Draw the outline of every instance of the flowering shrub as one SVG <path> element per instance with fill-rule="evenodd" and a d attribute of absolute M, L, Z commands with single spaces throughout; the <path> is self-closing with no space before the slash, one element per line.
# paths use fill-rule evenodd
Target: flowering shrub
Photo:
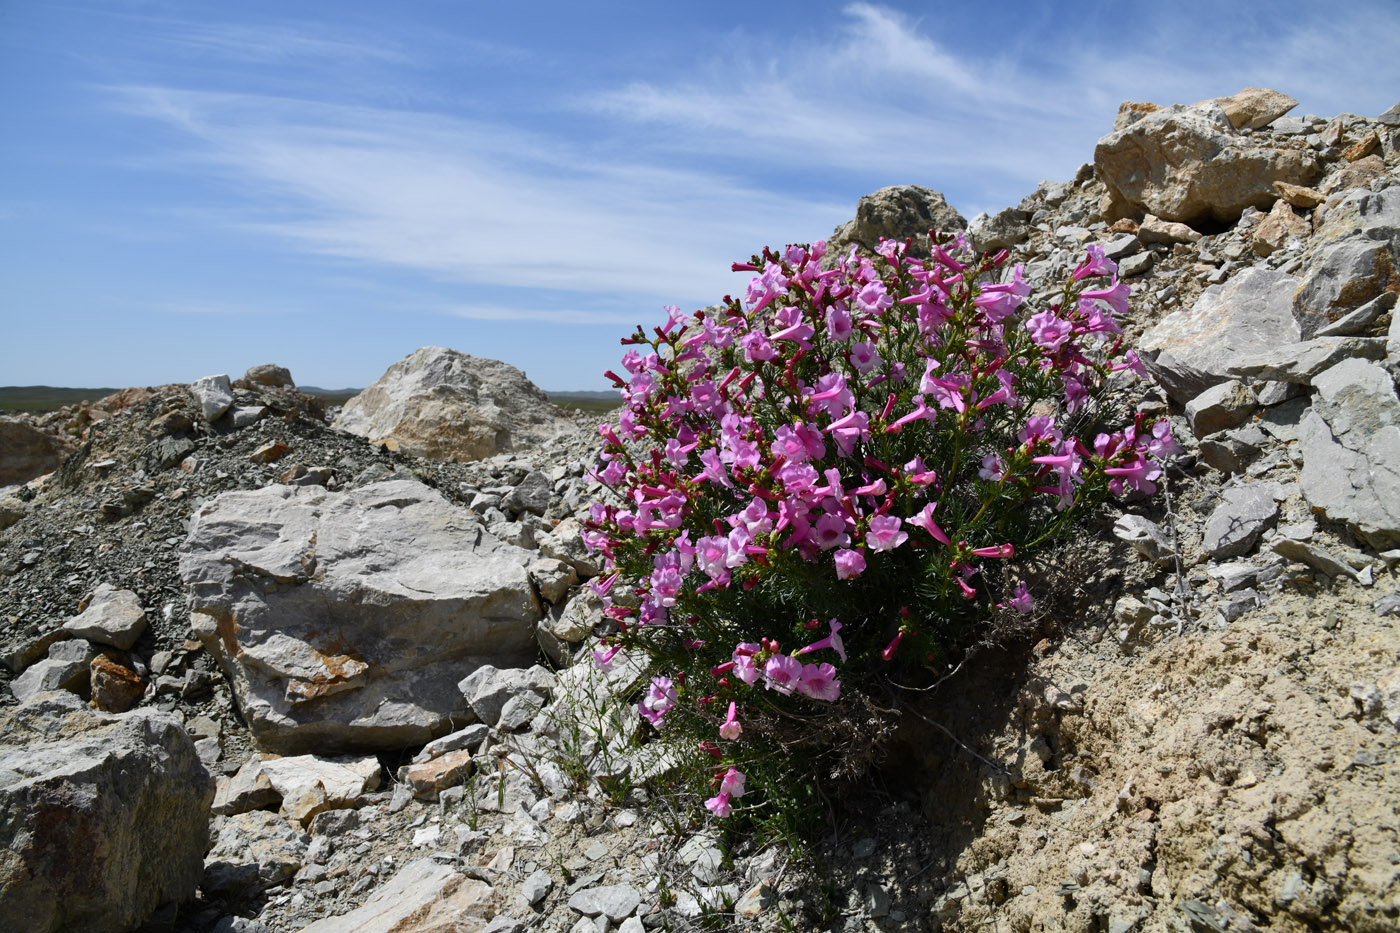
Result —
<path fill-rule="evenodd" d="M 605 575 L 592 583 L 619 632 L 594 655 L 605 666 L 622 647 L 643 649 L 652 659 L 654 675 L 638 707 L 647 722 L 705 761 L 713 792 L 704 806 L 720 819 L 770 798 L 819 758 L 824 744 L 822 709 L 863 694 L 894 674 L 937 664 L 950 640 L 994 611 L 1032 612 L 1032 582 L 988 571 L 988 563 L 1020 557 L 1056 536 L 1110 495 L 1154 493 L 1162 456 L 1177 452 L 1166 421 L 1137 420 L 1112 432 L 1099 425 L 1111 373 L 1141 369 L 1133 352 L 1124 352 L 1115 315 L 1126 310 L 1129 291 L 1099 247 L 1092 246 L 1053 304 L 1039 310 L 1025 306 L 1030 290 L 1020 266 L 994 280 L 1007 255 L 972 257 L 963 238 L 942 236 L 925 259 L 908 255 L 908 243 L 883 241 L 874 262 L 849 253 L 823 269 L 825 243 L 790 247 L 733 267 L 755 273 L 743 298 L 687 315 L 670 306 L 666 324 L 624 340 L 626 377 L 609 372 L 626 402 L 615 429 L 605 423 L 597 476 L 617 497 L 593 505 L 584 541 L 605 560 Z"/>

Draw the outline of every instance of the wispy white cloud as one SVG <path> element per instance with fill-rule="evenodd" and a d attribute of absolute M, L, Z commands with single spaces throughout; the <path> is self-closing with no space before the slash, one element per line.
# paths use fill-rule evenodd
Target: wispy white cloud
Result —
<path fill-rule="evenodd" d="M 354 35 L 348 31 L 281 23 L 261 23 L 256 26 L 231 22 L 202 23 L 170 20 L 149 20 L 145 31 L 150 39 L 203 55 L 212 55 L 232 61 L 276 65 L 313 59 L 343 61 L 369 61 L 401 65 L 412 63 L 412 56 L 381 37 L 367 38 Z"/>
<path fill-rule="evenodd" d="M 184 131 L 195 148 L 179 158 L 203 169 L 215 167 L 248 198 L 249 206 L 220 218 L 248 230 L 283 237 L 314 253 L 419 270 L 445 281 L 537 291 L 698 300 L 730 286 L 727 268 L 739 243 L 746 252 L 773 240 L 815 239 L 849 214 L 850 206 L 765 191 L 719 173 L 592 155 L 580 146 L 501 125 L 440 116 L 240 94 L 219 94 L 150 87 L 113 88 L 125 110 Z"/>

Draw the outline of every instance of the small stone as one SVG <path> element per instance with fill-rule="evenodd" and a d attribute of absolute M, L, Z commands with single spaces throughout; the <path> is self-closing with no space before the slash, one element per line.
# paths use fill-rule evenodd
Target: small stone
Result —
<path fill-rule="evenodd" d="M 1247 387 L 1237 380 L 1230 380 L 1207 389 L 1187 403 L 1185 413 L 1194 435 L 1200 438 L 1243 424 L 1258 407 L 1254 397 Z"/>
<path fill-rule="evenodd" d="M 1315 189 L 1303 186 L 1289 184 L 1280 180 L 1273 183 L 1273 190 L 1283 200 L 1293 207 L 1308 210 L 1316 207 L 1326 200 L 1326 196 Z"/>
<path fill-rule="evenodd" d="M 1155 256 L 1152 252 L 1142 252 L 1124 259 L 1118 263 L 1119 277 L 1124 278 L 1131 278 L 1148 272 L 1154 264 Z"/>
<path fill-rule="evenodd" d="M 204 377 L 190 384 L 188 391 L 200 408 L 205 419 L 211 422 L 215 421 L 231 407 L 234 401 L 231 382 L 228 375 L 221 374 Z"/>
<path fill-rule="evenodd" d="M 614 885 L 589 888 L 577 891 L 569 899 L 568 906 L 577 912 L 589 917 L 605 916 L 615 923 L 631 915 L 640 903 L 641 897 L 638 891 L 629 884 Z"/>
<path fill-rule="evenodd" d="M 1358 141 L 1343 151 L 1343 157 L 1349 162 L 1356 162 L 1374 153 L 1380 146 L 1380 138 L 1374 130 L 1370 130 Z"/>
<path fill-rule="evenodd" d="M 535 906 L 547 896 L 553 888 L 554 882 L 551 876 L 543 870 L 536 870 L 525 879 L 520 888 L 521 897 L 531 906 Z"/>
<path fill-rule="evenodd" d="M 130 660 L 122 653 L 109 651 L 95 656 L 90 663 L 90 683 L 93 707 L 111 713 L 123 713 L 135 707 L 144 695 L 146 686 L 144 679 L 130 666 Z"/>
<path fill-rule="evenodd" d="M 420 799 L 435 799 L 439 791 L 462 783 L 471 772 L 473 761 L 472 751 L 465 748 L 460 748 L 420 764 L 410 764 L 400 768 L 397 777 L 401 784 L 408 787 L 414 796 Z"/>
<path fill-rule="evenodd" d="M 277 461 L 291 451 L 290 446 L 281 440 L 276 440 L 267 443 L 258 448 L 249 458 L 253 462 L 268 464 Z"/>
<path fill-rule="evenodd" d="M 63 625 L 65 631 L 89 641 L 111 646 L 123 651 L 129 650 L 147 627 L 147 617 L 135 593 L 103 583 L 98 586 L 80 607 L 80 613 Z"/>
<path fill-rule="evenodd" d="M 1202 548 L 1209 556 L 1217 558 L 1239 556 L 1250 552 L 1264 531 L 1277 520 L 1278 506 L 1269 487 L 1260 483 L 1230 487 L 1224 490 L 1221 503 L 1211 515 L 1206 524 Z"/>
<path fill-rule="evenodd" d="M 1200 240 L 1202 235 L 1183 223 L 1162 220 L 1152 214 L 1147 214 L 1139 226 L 1137 236 L 1140 242 L 1144 244 L 1162 243 L 1168 245 L 1179 243 L 1192 243 Z"/>

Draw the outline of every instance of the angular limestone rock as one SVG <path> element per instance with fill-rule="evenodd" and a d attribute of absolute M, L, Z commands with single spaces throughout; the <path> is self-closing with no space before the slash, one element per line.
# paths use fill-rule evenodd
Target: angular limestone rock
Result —
<path fill-rule="evenodd" d="M 334 426 L 409 455 L 455 462 L 482 460 L 499 453 L 535 446 L 576 428 L 572 420 L 519 370 L 499 361 L 478 358 L 442 347 L 424 347 L 391 366 L 377 382 L 347 402 Z"/>
<path fill-rule="evenodd" d="M 409 863 L 389 881 L 375 890 L 362 906 L 341 916 L 319 920 L 304 928 L 300 933 L 446 933 L 481 933 L 499 909 L 498 899 L 494 890 L 484 882 L 468 878 L 449 866 L 440 864 L 431 859 L 420 859 Z"/>
<path fill-rule="evenodd" d="M 1257 129 L 1262 128 L 1290 111 L 1298 105 L 1298 101 L 1285 94 L 1269 89 L 1248 87 L 1233 95 L 1215 99 L 1214 103 L 1220 106 L 1233 128 Z"/>
<path fill-rule="evenodd" d="M 0 826 L 5 826 L 5 854 L 0 860 L 0 929 L 34 931 L 76 930 L 117 933 L 138 927 L 159 905 L 192 897 L 203 870 L 203 857 L 209 841 L 208 818 L 215 783 L 196 755 L 193 743 L 175 716 L 149 709 L 114 716 L 90 712 L 72 694 L 42 694 L 0 718 Z"/>
<path fill-rule="evenodd" d="M 81 612 L 62 627 L 71 634 L 95 643 L 109 645 L 124 651 L 130 649 L 147 627 L 147 618 L 135 593 L 104 583 L 98 586 L 81 607 Z"/>
<path fill-rule="evenodd" d="M 1346 522 L 1358 535 L 1380 551 L 1400 546 L 1400 404 L 1392 378 L 1380 364 L 1354 358 L 1340 363 L 1312 380 L 1317 393 L 1312 407 L 1301 420 L 1299 441 L 1303 459 L 1301 490 L 1313 509 L 1333 520 Z"/>
<path fill-rule="evenodd" d="M 927 250 L 929 229 L 949 233 L 967 229 L 967 222 L 946 200 L 941 193 L 919 185 L 902 185 L 882 188 L 859 199 L 855 219 L 837 227 L 828 241 L 828 261 L 837 255 L 847 253 L 853 244 L 872 254 L 881 238 L 901 240 L 912 237 L 916 248 Z"/>
<path fill-rule="evenodd" d="M 1276 181 L 1305 186 L 1320 173 L 1312 154 L 1264 146 L 1236 133 L 1225 110 L 1212 101 L 1188 106 L 1175 106 L 1155 111 L 1099 140 L 1094 159 L 1096 173 L 1109 189 L 1110 208 L 1105 217 L 1110 220 L 1132 212 L 1150 212 L 1166 220 L 1191 224 L 1235 222 L 1246 207 L 1268 209 L 1276 198 L 1271 188 Z"/>
<path fill-rule="evenodd" d="M 543 612 L 526 569 L 537 555 L 496 540 L 470 515 L 416 480 L 391 480 L 337 493 L 318 487 L 273 486 L 224 494 L 196 511 L 181 555 L 180 572 L 189 590 L 193 627 L 225 672 L 258 744 L 283 754 L 401 747 L 422 743 L 449 731 L 470 714 L 456 683 L 481 664 L 526 665 L 534 658 L 534 627 Z"/>
<path fill-rule="evenodd" d="M 1244 270 L 1224 284 L 1207 288 L 1190 309 L 1173 312 L 1144 334 L 1139 343 L 1146 364 L 1173 399 L 1183 405 L 1207 389 L 1230 379 L 1230 367 L 1253 355 L 1278 346 L 1298 342 L 1303 334 L 1291 307 L 1299 279 L 1283 273 L 1258 267 Z"/>

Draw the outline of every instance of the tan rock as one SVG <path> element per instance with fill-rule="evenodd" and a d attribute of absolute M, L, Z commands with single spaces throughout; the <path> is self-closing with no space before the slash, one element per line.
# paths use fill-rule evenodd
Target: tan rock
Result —
<path fill-rule="evenodd" d="M 1138 222 L 1130 218 L 1121 218 L 1114 221 L 1110 226 L 1110 232 L 1116 233 L 1120 233 L 1136 234 L 1139 228 Z"/>
<path fill-rule="evenodd" d="M 1160 105 L 1150 102 L 1123 101 L 1119 107 L 1113 127 L 1115 131 L 1129 126 L 1148 114 L 1155 112 L 1161 109 Z"/>
<path fill-rule="evenodd" d="M 482 359 L 441 347 L 425 347 L 392 365 L 378 381 L 347 402 L 334 426 L 409 455 L 454 462 L 469 462 L 543 443 L 561 434 L 575 430 L 574 422 L 519 370 L 496 360 Z"/>
<path fill-rule="evenodd" d="M 1378 134 L 1373 130 L 1366 133 L 1361 139 L 1343 151 L 1343 157 L 1349 162 L 1354 163 L 1369 156 L 1379 149 L 1381 144 Z"/>
<path fill-rule="evenodd" d="M 57 469 L 69 449 L 64 440 L 40 430 L 24 418 L 16 417 L 0 417 L 0 486 L 23 483 Z"/>
<path fill-rule="evenodd" d="M 282 796 L 282 808 L 289 816 L 305 825 L 318 813 L 328 809 L 352 806 L 360 795 L 377 787 L 380 779 L 380 765 L 375 757 L 351 758 L 327 758 L 311 755 L 304 755 L 263 761 L 260 772 Z"/>
<path fill-rule="evenodd" d="M 1311 209 L 1325 201 L 1326 197 L 1323 193 L 1313 188 L 1289 184 L 1284 182 L 1275 182 L 1273 186 L 1274 192 L 1291 206 L 1303 209 Z"/>
<path fill-rule="evenodd" d="M 1324 145 L 1331 147 L 1339 146 L 1345 140 L 1345 126 L 1343 122 L 1340 118 L 1335 118 L 1330 122 L 1321 135 Z"/>
<path fill-rule="evenodd" d="M 1138 226 L 1137 235 L 1140 241 L 1145 244 L 1155 243 L 1172 244 L 1197 242 L 1202 238 L 1201 234 L 1183 223 L 1165 221 L 1149 213 Z"/>
<path fill-rule="evenodd" d="M 1233 223 L 1249 205 L 1266 210 L 1276 198 L 1271 187 L 1276 180 L 1294 184 L 1309 184 L 1320 170 L 1312 153 L 1267 146 L 1235 133 L 1224 111 L 1211 101 L 1189 107 L 1175 106 L 1148 114 L 1138 121 L 1099 140 L 1094 155 L 1095 173 L 1107 189 L 1103 215 L 1108 222 L 1137 213 L 1152 213 L 1168 221 L 1191 223 Z"/>
<path fill-rule="evenodd" d="M 439 791 L 462 783 L 471 772 L 473 760 L 470 749 L 462 748 L 450 752 L 424 763 L 406 765 L 399 769 L 398 780 L 410 788 L 416 798 L 434 799 Z"/>
<path fill-rule="evenodd" d="M 1248 87 L 1233 95 L 1215 99 L 1214 103 L 1220 106 L 1233 128 L 1257 129 L 1265 126 L 1297 107 L 1298 101 L 1287 95 L 1270 89 Z"/>
<path fill-rule="evenodd" d="M 281 440 L 275 440 L 267 443 L 258 448 L 249 458 L 254 462 L 267 464 L 277 461 L 291 451 L 290 446 Z"/>
<path fill-rule="evenodd" d="M 408 864 L 392 879 L 375 890 L 361 906 L 346 914 L 319 920 L 304 928 L 301 933 L 455 933 L 481 933 L 500 909 L 494 889 L 484 882 L 469 878 L 449 866 L 439 864 L 430 859 L 421 859 Z"/>
<path fill-rule="evenodd" d="M 136 594 L 128 590 L 119 589 L 103 582 L 79 605 L 80 613 L 62 626 L 69 633 L 95 643 L 114 647 L 124 651 L 129 650 L 147 627 L 147 618 Z"/>
<path fill-rule="evenodd" d="M 130 662 L 123 653 L 105 652 L 96 656 L 90 663 L 91 705 L 106 712 L 117 713 L 125 712 L 135 707 L 144 694 L 146 685 L 144 679 L 129 666 Z"/>
<path fill-rule="evenodd" d="M 1372 182 L 1386 172 L 1386 166 L 1382 157 L 1373 154 L 1358 160 L 1329 175 L 1318 187 L 1326 196 L 1353 189 L 1369 187 Z"/>
<path fill-rule="evenodd" d="M 1266 217 L 1254 230 L 1251 240 L 1252 249 L 1259 257 L 1267 256 L 1283 247 L 1290 237 L 1307 238 L 1312 227 L 1307 219 L 1296 214 L 1288 202 L 1281 198 Z"/>

